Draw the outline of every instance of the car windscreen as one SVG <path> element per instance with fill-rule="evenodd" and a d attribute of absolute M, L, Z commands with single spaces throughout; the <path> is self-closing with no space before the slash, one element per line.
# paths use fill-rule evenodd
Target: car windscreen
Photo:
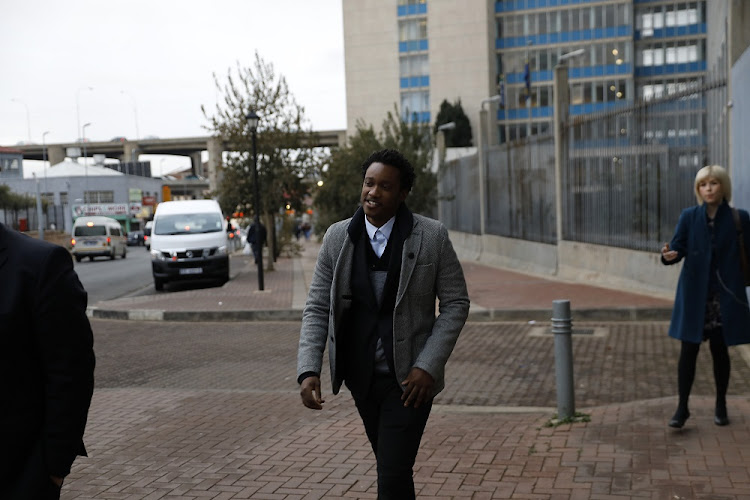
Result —
<path fill-rule="evenodd" d="M 74 229 L 74 236 L 106 236 L 106 227 L 101 225 L 94 225 L 92 226 L 76 226 Z"/>
<path fill-rule="evenodd" d="M 223 220 L 220 214 L 216 213 L 198 213 L 196 214 L 168 214 L 160 215 L 155 221 L 152 232 L 157 235 L 166 235 L 191 234 L 217 232 L 223 230 Z"/>

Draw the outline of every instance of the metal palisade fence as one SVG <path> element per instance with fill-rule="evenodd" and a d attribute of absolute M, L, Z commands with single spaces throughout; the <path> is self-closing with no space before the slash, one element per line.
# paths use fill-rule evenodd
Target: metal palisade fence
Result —
<path fill-rule="evenodd" d="M 696 171 L 708 164 L 726 165 L 728 157 L 726 108 L 727 94 L 725 75 L 719 73 L 698 81 L 665 84 L 661 94 L 656 93 L 641 101 L 603 113 L 571 117 L 563 126 L 561 173 L 562 212 L 557 214 L 555 199 L 555 146 L 553 134 L 540 135 L 485 148 L 484 186 L 479 185 L 480 154 L 443 162 L 440 171 L 440 217 L 449 229 L 479 235 L 479 188 L 484 190 L 485 234 L 553 244 L 557 242 L 556 217 L 562 217 L 562 237 L 566 240 L 655 252 L 671 237 L 681 210 L 695 204 L 693 184 Z"/>

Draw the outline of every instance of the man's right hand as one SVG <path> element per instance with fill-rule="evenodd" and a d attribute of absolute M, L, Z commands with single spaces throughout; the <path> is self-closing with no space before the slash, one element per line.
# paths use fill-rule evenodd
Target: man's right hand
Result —
<path fill-rule="evenodd" d="M 313 375 L 307 377 L 302 381 L 300 394 L 304 405 L 311 409 L 322 410 L 322 404 L 325 402 L 321 395 L 320 377 Z"/>

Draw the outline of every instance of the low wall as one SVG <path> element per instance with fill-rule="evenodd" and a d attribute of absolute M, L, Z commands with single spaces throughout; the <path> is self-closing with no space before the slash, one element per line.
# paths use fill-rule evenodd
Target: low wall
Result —
<path fill-rule="evenodd" d="M 573 282 L 583 283 L 646 294 L 668 299 L 673 298 L 681 265 L 665 266 L 661 264 L 658 252 L 646 252 L 567 241 L 554 245 L 489 235 L 479 235 L 450 231 L 450 237 L 460 259 L 476 261 L 486 265 Z"/>

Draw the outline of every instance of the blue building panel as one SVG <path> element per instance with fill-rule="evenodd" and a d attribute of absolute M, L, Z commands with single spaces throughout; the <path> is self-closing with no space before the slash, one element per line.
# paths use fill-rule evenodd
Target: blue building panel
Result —
<path fill-rule="evenodd" d="M 411 52 L 422 51 L 427 51 L 429 48 L 429 44 L 427 39 L 422 39 L 418 40 L 400 41 L 398 47 L 399 53 Z"/>
<path fill-rule="evenodd" d="M 506 0 L 496 2 L 495 7 L 495 12 L 498 13 L 508 12 L 522 10 L 542 8 L 562 6 L 573 6 L 591 3 L 598 0 Z"/>
<path fill-rule="evenodd" d="M 400 17 L 412 15 L 423 15 L 427 13 L 427 3 L 419 3 L 421 4 L 403 5 L 399 5 L 397 8 L 397 15 Z"/>
<path fill-rule="evenodd" d="M 635 68 L 635 76 L 640 77 L 657 76 L 675 74 L 701 72 L 706 71 L 707 66 L 706 61 L 699 61 L 695 62 L 674 64 L 669 64 L 658 66 L 641 66 Z"/>
<path fill-rule="evenodd" d="M 670 38 L 679 36 L 700 35 L 706 34 L 707 27 L 706 23 L 696 23 L 698 24 L 676 27 L 670 27 L 653 29 L 651 35 L 647 36 L 643 36 L 640 30 L 635 30 L 634 35 L 634 40 L 649 39 L 655 39 Z"/>

